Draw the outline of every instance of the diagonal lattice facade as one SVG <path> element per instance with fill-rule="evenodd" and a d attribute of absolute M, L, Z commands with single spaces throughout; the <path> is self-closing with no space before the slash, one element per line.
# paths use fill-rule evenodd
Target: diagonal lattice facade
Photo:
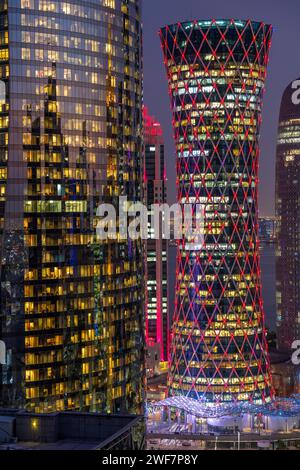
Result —
<path fill-rule="evenodd" d="M 273 392 L 265 330 L 260 277 L 260 265 L 258 231 L 258 163 L 259 151 L 258 140 L 261 121 L 261 107 L 272 28 L 262 23 L 232 20 L 182 22 L 163 28 L 160 33 L 168 80 L 173 116 L 174 135 L 177 154 L 177 173 L 178 199 L 180 203 L 201 204 L 204 209 L 204 241 L 201 247 L 193 248 L 184 237 L 178 242 L 177 259 L 176 302 L 173 320 L 169 388 L 169 395 L 184 395 L 207 403 L 242 402 L 264 403 L 272 400 Z"/>

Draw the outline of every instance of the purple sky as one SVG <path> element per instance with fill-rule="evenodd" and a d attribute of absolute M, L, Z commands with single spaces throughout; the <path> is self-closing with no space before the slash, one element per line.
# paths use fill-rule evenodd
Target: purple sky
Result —
<path fill-rule="evenodd" d="M 274 30 L 264 102 L 263 124 L 261 133 L 260 190 L 260 215 L 273 215 L 274 208 L 275 162 L 277 127 L 280 103 L 283 92 L 290 82 L 300 76 L 300 0 L 294 0 L 202 0 L 143 0 L 144 34 L 144 67 L 145 103 L 149 108 L 149 112 L 154 115 L 162 124 L 165 137 L 170 201 L 175 200 L 175 152 L 172 137 L 171 116 L 167 85 L 158 33 L 159 27 L 179 21 L 198 19 L 223 18 L 250 19 L 273 24 Z"/>

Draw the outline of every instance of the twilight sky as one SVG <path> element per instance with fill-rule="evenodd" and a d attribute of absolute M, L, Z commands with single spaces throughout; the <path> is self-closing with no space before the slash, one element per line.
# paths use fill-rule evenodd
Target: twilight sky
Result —
<path fill-rule="evenodd" d="M 274 29 L 264 101 L 263 123 L 260 142 L 261 150 L 260 173 L 260 215 L 272 215 L 274 211 L 275 162 L 277 127 L 281 98 L 284 90 L 289 83 L 300 76 L 300 0 L 294 0 L 143 0 L 144 44 L 144 91 L 145 103 L 149 108 L 149 113 L 155 116 L 161 123 L 164 131 L 166 146 L 167 169 L 169 182 L 169 199 L 174 202 L 176 193 L 175 186 L 175 151 L 172 138 L 171 115 L 167 84 L 158 34 L 159 28 L 164 25 L 186 20 L 220 18 L 251 19 L 272 24 Z"/>

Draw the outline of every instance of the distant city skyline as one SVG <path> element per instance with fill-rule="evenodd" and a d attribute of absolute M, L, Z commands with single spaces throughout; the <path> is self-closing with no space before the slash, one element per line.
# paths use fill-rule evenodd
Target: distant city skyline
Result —
<path fill-rule="evenodd" d="M 154 204 L 164 204 L 166 200 L 165 164 L 164 141 L 162 130 L 159 122 L 151 115 L 150 111 L 145 105 L 143 114 L 144 122 L 144 141 L 145 147 L 144 170 L 144 192 L 145 202 L 148 208 L 149 213 L 148 230 L 148 239 L 146 242 L 146 254 L 147 258 L 146 275 L 145 309 L 146 321 L 146 335 L 147 345 L 149 348 L 157 346 L 159 349 L 160 361 L 168 361 L 168 302 L 167 295 L 168 291 L 167 248 L 168 242 L 160 237 L 156 239 L 154 238 L 153 229 L 151 225 L 151 218 L 154 214 L 153 207 Z"/>
<path fill-rule="evenodd" d="M 220 0 L 200 4 L 195 0 L 172 0 L 172 9 L 169 2 L 162 2 L 157 0 L 143 1 L 144 45 L 144 94 L 145 102 L 151 108 L 152 112 L 161 123 L 165 137 L 169 201 L 175 201 L 176 194 L 174 158 L 175 150 L 172 138 L 171 114 L 166 85 L 158 35 L 159 28 L 165 24 L 170 24 L 177 21 L 192 20 L 196 18 L 231 18 L 261 20 L 274 25 L 274 31 L 267 80 L 266 94 L 264 98 L 263 119 L 260 144 L 261 149 L 260 168 L 260 216 L 275 215 L 275 164 L 277 132 L 281 97 L 288 84 L 299 76 L 299 61 L 297 61 L 300 36 L 299 26 L 300 4 L 297 0 L 289 0 L 289 8 L 282 8 L 282 2 L 278 0 L 262 2 L 258 0 L 254 0 L 246 5 L 237 0 L 230 0 L 225 3 Z"/>

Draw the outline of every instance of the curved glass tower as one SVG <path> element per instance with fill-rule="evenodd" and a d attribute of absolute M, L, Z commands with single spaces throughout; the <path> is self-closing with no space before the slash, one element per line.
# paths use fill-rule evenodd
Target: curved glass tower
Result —
<path fill-rule="evenodd" d="M 115 241 L 99 243 L 95 238 L 97 221 L 96 210 L 101 201 L 116 203 L 122 194 L 132 201 L 141 199 L 142 151 L 141 0 L 71 0 L 67 2 L 35 0 L 0 1 L 0 75 L 6 90 L 0 106 L 0 182 L 1 300 L 0 337 L 6 344 L 6 363 L 0 370 L 0 406 L 22 407 L 35 412 L 70 410 L 137 413 L 142 411 L 144 325 L 143 308 L 143 256 L 140 242 Z"/>
<path fill-rule="evenodd" d="M 277 227 L 277 246 L 276 261 L 277 311 L 278 341 L 279 347 L 287 351 L 292 349 L 292 343 L 300 338 L 300 240 L 299 236 L 300 230 L 300 102 L 299 95 L 300 79 L 296 79 L 286 89 L 282 98 L 279 120 L 277 147 L 276 172 L 276 205 Z"/>
<path fill-rule="evenodd" d="M 236 20 L 210 20 L 174 24 L 161 29 L 161 41 L 168 78 L 177 155 L 178 199 L 180 203 L 201 204 L 204 208 L 204 242 L 200 248 L 195 248 L 183 238 L 178 244 L 177 259 L 176 305 L 173 322 L 169 384 L 169 395 L 184 395 L 206 403 L 249 402 L 260 403 L 270 401 L 273 394 L 268 357 L 261 289 L 258 232 L 258 164 L 259 150 L 258 141 L 261 118 L 262 99 L 272 28 L 262 23 Z"/>

